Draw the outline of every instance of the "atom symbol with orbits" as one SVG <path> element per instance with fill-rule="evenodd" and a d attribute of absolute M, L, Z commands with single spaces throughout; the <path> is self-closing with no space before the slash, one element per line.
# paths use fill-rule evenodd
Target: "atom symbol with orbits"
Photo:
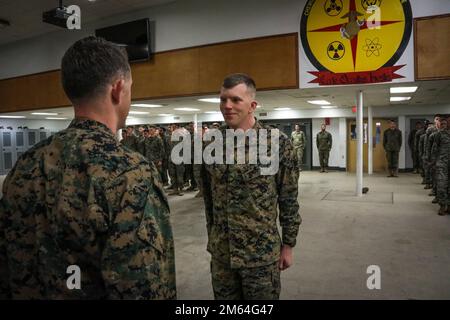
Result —
<path fill-rule="evenodd" d="M 366 51 L 366 56 L 369 57 L 370 57 L 373 55 L 378 57 L 379 55 L 380 57 L 380 50 L 382 47 L 382 46 L 379 42 L 379 38 L 376 38 L 372 40 L 368 39 L 366 39 L 366 45 L 362 49 Z"/>

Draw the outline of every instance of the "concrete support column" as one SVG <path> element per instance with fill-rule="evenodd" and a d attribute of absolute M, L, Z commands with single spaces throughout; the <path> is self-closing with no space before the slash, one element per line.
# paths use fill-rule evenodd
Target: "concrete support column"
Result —
<path fill-rule="evenodd" d="M 371 175 L 373 174 L 373 111 L 371 106 L 369 106 L 368 109 L 368 174 Z"/>
<path fill-rule="evenodd" d="M 363 139 L 364 141 L 363 132 L 363 91 L 358 91 L 357 94 L 357 117 L 356 122 L 357 124 L 356 128 L 357 132 L 357 145 L 356 178 L 356 196 L 362 197 L 363 179 Z"/>

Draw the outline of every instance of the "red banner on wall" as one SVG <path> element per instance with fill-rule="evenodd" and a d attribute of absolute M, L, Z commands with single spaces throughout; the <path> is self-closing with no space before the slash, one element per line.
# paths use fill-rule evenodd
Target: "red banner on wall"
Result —
<path fill-rule="evenodd" d="M 394 73 L 406 65 L 400 65 L 402 66 L 385 67 L 379 69 L 375 71 L 363 72 L 341 73 L 335 73 L 327 71 L 310 71 L 308 72 L 318 78 L 315 79 L 309 82 L 311 83 L 317 83 L 322 86 L 338 85 L 361 84 L 366 84 L 387 82 L 391 82 L 395 79 L 405 78 L 404 76 Z"/>

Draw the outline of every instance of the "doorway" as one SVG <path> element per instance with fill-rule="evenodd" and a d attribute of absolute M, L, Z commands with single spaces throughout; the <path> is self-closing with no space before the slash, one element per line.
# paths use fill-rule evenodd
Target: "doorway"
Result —
<path fill-rule="evenodd" d="M 385 130 L 389 128 L 389 119 L 373 119 L 372 133 L 373 139 L 373 172 L 377 172 L 382 173 L 387 171 L 387 163 L 383 146 L 383 134 Z M 347 168 L 348 172 L 356 172 L 356 155 L 357 145 L 356 141 L 357 137 L 356 130 L 356 121 L 350 118 L 347 122 Z M 363 145 L 363 168 L 364 172 L 368 172 L 368 119 L 364 119 L 363 134 L 364 132 Z"/>
<path fill-rule="evenodd" d="M 283 119 L 281 120 L 262 120 L 261 122 L 267 125 L 271 125 L 277 127 L 280 131 L 284 133 L 290 138 L 292 133 L 295 128 L 295 124 L 299 124 L 301 130 L 305 133 L 307 142 L 304 152 L 303 164 L 302 169 L 305 170 L 312 170 L 312 119 Z"/>

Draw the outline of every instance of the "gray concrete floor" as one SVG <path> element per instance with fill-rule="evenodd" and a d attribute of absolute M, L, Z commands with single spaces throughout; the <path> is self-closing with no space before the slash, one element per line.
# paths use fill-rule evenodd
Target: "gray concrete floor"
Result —
<path fill-rule="evenodd" d="M 383 175 L 365 177 L 364 186 L 371 188 L 365 201 L 351 197 L 355 184 L 355 175 L 339 172 L 323 173 L 302 171 L 299 183 L 302 222 L 297 245 L 294 250 L 294 265 L 282 273 L 282 299 L 450 299 L 450 216 L 437 216 L 437 205 L 430 204 L 432 199 L 420 183 L 421 179 L 418 175 L 402 174 L 400 178 L 388 178 Z M 202 199 L 194 198 L 194 193 L 186 193 L 183 197 L 169 196 L 175 241 L 178 299 L 213 299 L 209 266 L 209 255 L 206 251 L 206 232 L 203 203 Z M 369 290 L 366 284 L 368 276 L 367 267 L 371 265 L 378 265 L 381 270 L 381 290 Z"/>
<path fill-rule="evenodd" d="M 302 220 L 297 245 L 294 250 L 294 265 L 282 273 L 282 299 L 450 299 L 450 216 L 437 216 L 437 206 L 431 204 L 431 198 L 420 183 L 421 179 L 418 175 L 401 174 L 399 178 L 386 178 L 384 174 L 365 177 L 364 185 L 371 189 L 362 201 L 351 196 L 355 185 L 355 175 L 339 172 L 323 173 L 302 171 L 299 183 L 299 197 Z M 175 241 L 178 299 L 213 299 L 210 277 L 209 264 L 210 257 L 206 250 L 207 241 L 203 202 L 201 198 L 194 198 L 195 191 L 181 196 L 169 196 L 171 216 Z M 369 265 L 378 265 L 381 270 L 381 290 L 368 290 L 366 284 Z"/>

